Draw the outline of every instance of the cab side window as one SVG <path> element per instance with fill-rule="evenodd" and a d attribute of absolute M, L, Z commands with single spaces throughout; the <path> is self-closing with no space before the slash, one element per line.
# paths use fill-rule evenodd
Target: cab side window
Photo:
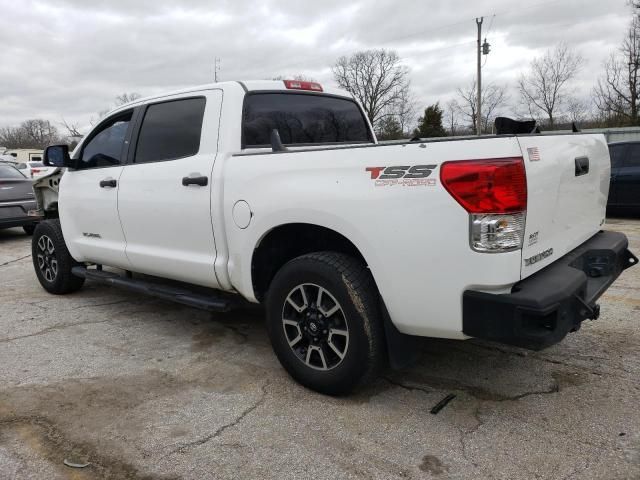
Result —
<path fill-rule="evenodd" d="M 100 126 L 98 130 L 92 133 L 92 136 L 84 146 L 77 167 L 79 169 L 102 167 L 116 166 L 123 163 L 123 149 L 127 133 L 132 117 L 132 110 L 115 116 Z"/>

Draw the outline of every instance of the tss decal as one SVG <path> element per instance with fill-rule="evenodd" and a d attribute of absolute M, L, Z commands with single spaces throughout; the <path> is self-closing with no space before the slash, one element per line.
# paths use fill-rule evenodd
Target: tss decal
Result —
<path fill-rule="evenodd" d="M 437 166 L 434 163 L 429 165 L 400 166 L 378 167 L 366 167 L 366 171 L 370 173 L 370 178 L 376 181 L 376 186 L 398 185 L 409 186 L 429 185 L 430 186 L 435 185 L 435 179 L 426 180 Z"/>

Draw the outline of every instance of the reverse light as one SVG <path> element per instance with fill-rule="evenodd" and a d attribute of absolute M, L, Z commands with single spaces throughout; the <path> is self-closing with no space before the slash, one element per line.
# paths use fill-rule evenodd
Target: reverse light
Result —
<path fill-rule="evenodd" d="M 440 175 L 443 186 L 470 215 L 470 245 L 473 250 L 481 252 L 506 252 L 523 248 L 527 202 L 526 173 L 522 156 L 509 158 L 445 162 L 442 166 Z"/>
<path fill-rule="evenodd" d="M 506 252 L 520 249 L 522 246 L 525 227 L 525 212 L 512 214 L 472 214 L 470 220 L 470 243 L 473 250 L 481 252 Z"/>
<path fill-rule="evenodd" d="M 285 87 L 288 89 L 304 90 L 311 91 L 323 92 L 323 88 L 319 83 L 306 81 L 288 80 L 284 80 Z"/>

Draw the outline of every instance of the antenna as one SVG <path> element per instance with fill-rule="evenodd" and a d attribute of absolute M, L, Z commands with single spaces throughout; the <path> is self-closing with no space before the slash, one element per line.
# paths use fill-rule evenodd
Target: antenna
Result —
<path fill-rule="evenodd" d="M 215 57 L 214 62 L 214 82 L 218 83 L 218 74 L 220 70 L 220 64 L 221 60 L 219 57 Z"/>

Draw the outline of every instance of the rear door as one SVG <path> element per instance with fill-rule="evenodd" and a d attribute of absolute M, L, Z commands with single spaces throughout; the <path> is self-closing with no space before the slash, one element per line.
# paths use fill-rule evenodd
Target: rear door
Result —
<path fill-rule="evenodd" d="M 640 143 L 630 143 L 623 158 L 622 164 L 616 173 L 617 201 L 619 205 L 631 207 L 640 205 Z"/>
<path fill-rule="evenodd" d="M 618 144 L 609 146 L 611 165 L 611 173 L 609 194 L 608 201 L 608 205 L 615 205 L 619 203 L 618 182 L 618 176 L 623 165 L 624 159 L 628 150 L 628 144 Z"/>
<path fill-rule="evenodd" d="M 528 193 L 526 223 L 523 251 L 522 278 L 526 277 L 550 264 L 581 244 L 594 235 L 604 223 L 610 176 L 609 151 L 603 135 L 535 135 L 519 137 L 526 168 Z"/>
<path fill-rule="evenodd" d="M 219 286 L 213 269 L 216 255 L 211 215 L 211 176 L 217 149 L 218 130 L 222 95 L 221 90 L 214 90 L 194 96 L 175 97 L 145 106 L 135 134 L 137 141 L 128 166 L 121 177 L 118 206 L 123 229 L 127 240 L 126 252 L 134 271 L 211 287 Z"/>
<path fill-rule="evenodd" d="M 83 144 L 77 158 L 76 169 L 66 171 L 61 181 L 59 195 L 60 219 L 68 248 L 75 259 L 81 261 L 87 261 L 124 268 L 130 268 L 125 253 L 125 238 L 120 224 L 117 201 L 118 197 L 118 183 L 124 167 L 130 136 L 132 131 L 134 110 L 129 110 L 114 115 L 101 122 L 89 135 Z"/>

